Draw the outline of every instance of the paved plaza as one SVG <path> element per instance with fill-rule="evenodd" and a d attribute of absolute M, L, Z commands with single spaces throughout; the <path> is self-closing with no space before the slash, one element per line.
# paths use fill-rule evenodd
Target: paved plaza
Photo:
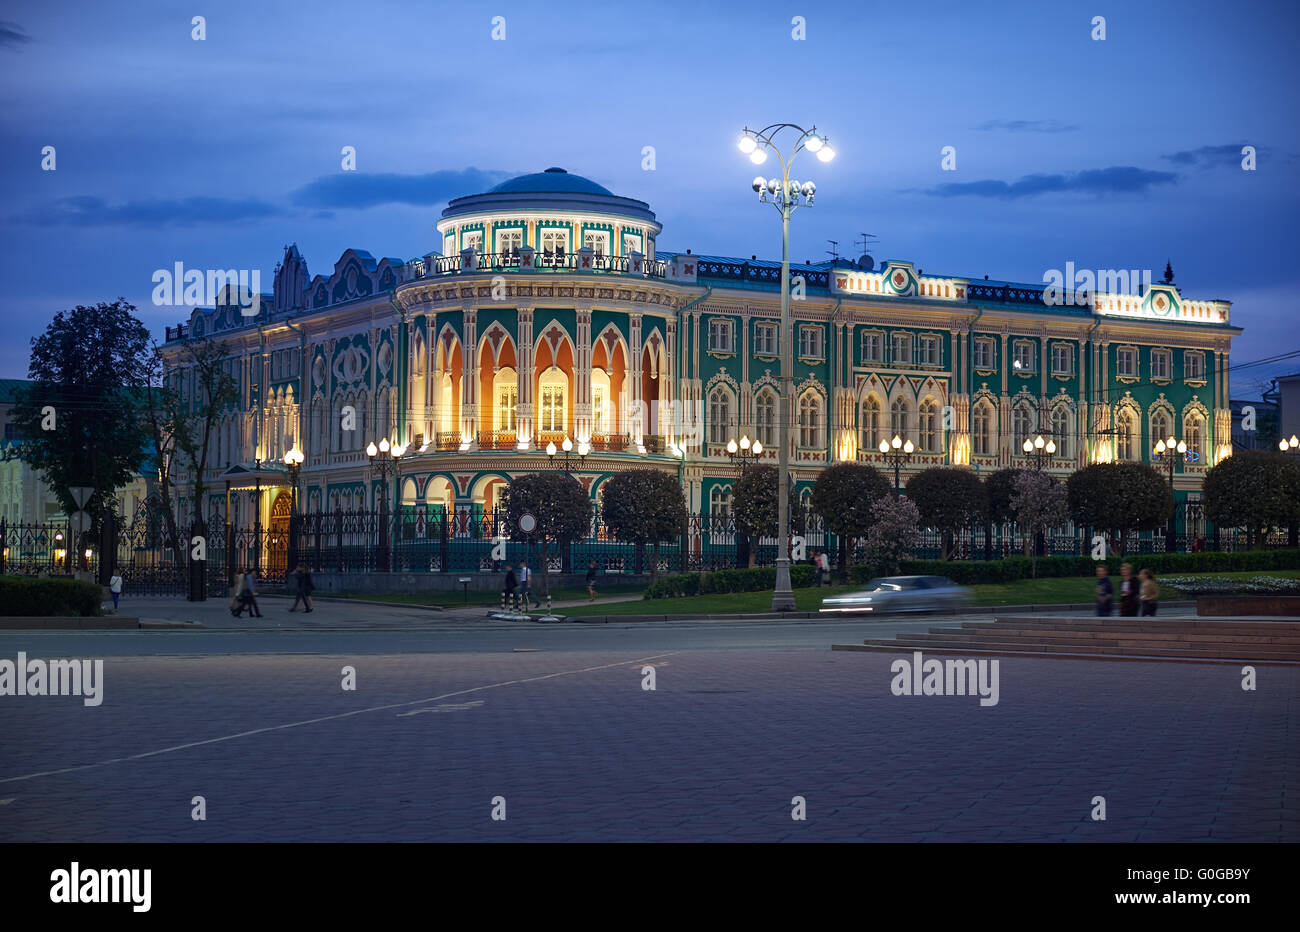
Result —
<path fill-rule="evenodd" d="M 1298 841 L 1300 813 L 1295 801 L 1300 749 L 1289 713 L 1300 698 L 1300 670 L 1260 666 L 1256 691 L 1243 691 L 1239 666 L 1003 658 L 998 705 L 983 708 L 976 696 L 894 696 L 889 654 L 832 653 L 829 645 L 923 622 L 535 625 L 467 621 L 404 631 L 126 631 L 0 634 L 0 656 L 104 658 L 104 703 L 89 708 L 77 697 L 4 697 L 0 729 L 0 841 Z M 355 668 L 356 690 L 342 690 L 343 667 Z M 796 796 L 806 800 L 806 821 L 790 818 Z M 197 795 L 206 803 L 206 821 L 190 818 Z M 1105 797 L 1106 821 L 1091 819 L 1097 796 Z M 643 689 L 647 665 L 654 668 L 655 690 Z"/>

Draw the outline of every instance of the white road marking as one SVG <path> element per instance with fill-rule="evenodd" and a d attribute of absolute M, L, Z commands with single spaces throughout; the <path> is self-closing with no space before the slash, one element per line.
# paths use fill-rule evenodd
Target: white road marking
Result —
<path fill-rule="evenodd" d="M 654 654 L 636 661 L 623 661 L 490 684 L 455 691 L 437 696 L 340 713 L 297 722 L 259 728 L 235 734 L 197 741 L 133 755 L 105 760 L 88 764 L 0 779 L 0 784 L 16 782 L 42 777 L 81 771 L 116 763 L 142 759 L 185 749 L 223 742 L 253 735 L 350 717 L 366 713 L 418 705 L 490 689 L 539 681 L 551 678 L 577 674 L 648 661 L 670 655 L 675 652 Z"/>
<path fill-rule="evenodd" d="M 0 805 L 7 805 L 13 802 L 17 798 L 15 797 L 12 798 L 0 799 Z"/>
<path fill-rule="evenodd" d="M 397 717 L 411 716 L 424 713 L 433 713 L 464 710 L 481 706 L 485 703 L 481 700 L 476 700 L 464 703 L 447 703 L 430 708 L 419 709 L 407 712 L 397 713 Z"/>

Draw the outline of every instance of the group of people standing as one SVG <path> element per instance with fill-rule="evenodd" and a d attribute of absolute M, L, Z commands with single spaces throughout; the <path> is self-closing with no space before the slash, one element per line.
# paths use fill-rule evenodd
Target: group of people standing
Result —
<path fill-rule="evenodd" d="M 255 571 L 245 567 L 236 574 L 232 591 L 230 610 L 233 617 L 241 617 L 246 610 L 250 617 L 263 617 L 257 602 L 257 580 Z M 295 592 L 295 599 L 289 611 L 294 612 L 301 601 L 307 613 L 313 612 L 311 593 L 314 588 L 309 567 L 304 563 L 299 563 L 293 572 L 293 581 Z"/>
<path fill-rule="evenodd" d="M 1156 616 L 1159 588 L 1151 571 L 1143 567 L 1135 577 L 1131 564 L 1125 563 L 1121 566 L 1120 592 L 1120 616 Z M 1105 563 L 1097 565 L 1096 616 L 1110 616 L 1112 610 L 1114 587 Z"/>

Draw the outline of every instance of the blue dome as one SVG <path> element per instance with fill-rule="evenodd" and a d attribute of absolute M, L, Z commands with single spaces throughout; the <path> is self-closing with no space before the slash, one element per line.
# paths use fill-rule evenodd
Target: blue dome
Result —
<path fill-rule="evenodd" d="M 584 177 L 568 173 L 564 168 L 552 167 L 542 172 L 518 176 L 493 187 L 488 193 L 580 193 L 613 196 L 612 191 Z"/>

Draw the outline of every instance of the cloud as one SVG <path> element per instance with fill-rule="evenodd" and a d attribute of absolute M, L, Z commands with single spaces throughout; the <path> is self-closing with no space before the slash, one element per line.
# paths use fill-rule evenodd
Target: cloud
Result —
<path fill-rule="evenodd" d="M 91 196 L 75 196 L 57 200 L 47 207 L 32 210 L 15 218 L 17 222 L 40 226 L 74 225 L 83 226 L 123 226 L 142 225 L 161 226 L 174 225 L 183 226 L 207 223 L 223 223 L 269 217 L 282 213 L 281 208 L 253 199 L 240 200 L 208 197 L 193 197 L 184 199 L 127 201 L 119 204 L 110 204 L 102 198 Z"/>
<path fill-rule="evenodd" d="M 323 176 L 292 192 L 290 202 L 302 207 L 361 209 L 390 203 L 426 206 L 443 203 L 454 197 L 484 191 L 511 176 L 505 172 L 469 168 L 460 170 L 444 170 L 418 175 L 407 175 L 390 173 L 370 174 L 347 172 Z"/>
<path fill-rule="evenodd" d="M 0 47 L 19 47 L 30 42 L 31 38 L 19 24 L 8 21 L 0 21 Z"/>
<path fill-rule="evenodd" d="M 989 120 L 977 126 L 976 130 L 987 131 L 1026 132 L 1051 133 L 1069 132 L 1079 129 L 1078 125 L 1062 123 L 1058 120 Z"/>
<path fill-rule="evenodd" d="M 1012 183 L 996 180 L 988 180 L 965 183 L 946 183 L 925 190 L 928 195 L 945 197 L 970 196 L 1009 200 L 1053 193 L 1070 193 L 1113 194 L 1144 193 L 1153 185 L 1177 183 L 1178 175 L 1170 172 L 1152 171 L 1129 166 L 1115 166 L 1102 169 L 1087 170 L 1068 174 L 1037 174 L 1025 176 Z"/>
<path fill-rule="evenodd" d="M 1243 157 L 1242 150 L 1245 144 L 1233 144 L 1203 146 L 1197 149 L 1180 151 L 1175 153 L 1163 155 L 1160 157 L 1177 165 L 1196 166 L 1203 168 L 1229 166 L 1235 168 L 1240 168 Z M 1262 160 L 1269 150 L 1261 146 L 1256 146 L 1257 159 Z"/>

